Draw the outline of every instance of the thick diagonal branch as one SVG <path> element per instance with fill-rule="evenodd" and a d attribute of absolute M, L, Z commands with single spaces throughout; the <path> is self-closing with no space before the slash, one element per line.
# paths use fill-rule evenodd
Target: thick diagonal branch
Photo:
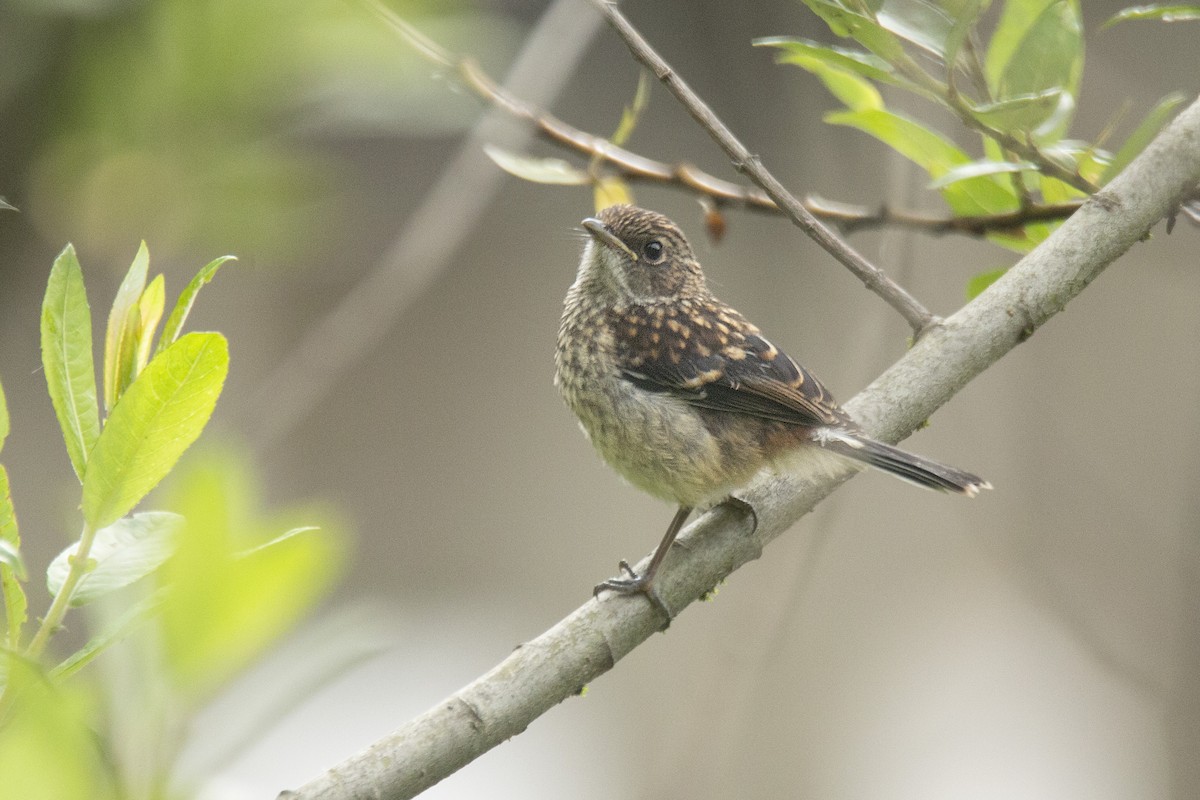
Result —
<path fill-rule="evenodd" d="M 905 437 L 972 379 L 1030 336 L 1174 208 L 1200 180 L 1200 101 L 1190 106 L 1116 179 L 974 301 L 936 327 L 881 376 L 845 406 L 872 434 L 893 442 Z M 389 736 L 295 791 L 280 796 L 299 800 L 365 798 L 396 800 L 412 797 L 524 729 L 540 715 L 596 679 L 665 624 L 658 611 L 640 597 L 591 600 L 542 635 L 518 648 L 495 668 Z M 773 477 L 759 479 L 740 495 L 754 506 L 759 526 L 752 532 L 745 516 L 723 506 L 698 519 L 681 537 L 688 545 L 672 551 L 657 585 L 665 604 L 679 612 L 760 552 L 847 478 Z M 976 502 L 1002 502 L 1003 487 L 996 493 Z"/>

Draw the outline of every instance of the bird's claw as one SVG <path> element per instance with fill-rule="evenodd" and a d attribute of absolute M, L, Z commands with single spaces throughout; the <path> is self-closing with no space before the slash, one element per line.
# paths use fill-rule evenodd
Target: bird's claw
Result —
<path fill-rule="evenodd" d="M 652 576 L 638 575 L 626 561 L 622 560 L 619 564 L 619 569 L 629 577 L 625 578 L 611 578 L 596 585 L 593 594 L 597 599 L 602 591 L 609 591 L 622 595 L 637 594 L 643 594 L 663 615 L 669 625 L 673 616 L 654 585 Z"/>

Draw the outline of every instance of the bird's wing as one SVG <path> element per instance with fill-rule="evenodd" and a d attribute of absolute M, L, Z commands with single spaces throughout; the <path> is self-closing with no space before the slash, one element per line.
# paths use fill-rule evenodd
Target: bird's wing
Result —
<path fill-rule="evenodd" d="M 611 317 L 618 359 L 624 378 L 645 390 L 670 394 L 700 408 L 743 414 L 805 426 L 845 425 L 849 420 L 822 384 L 811 374 L 766 339 L 737 312 L 720 304 L 679 308 L 655 306 L 622 309 Z"/>

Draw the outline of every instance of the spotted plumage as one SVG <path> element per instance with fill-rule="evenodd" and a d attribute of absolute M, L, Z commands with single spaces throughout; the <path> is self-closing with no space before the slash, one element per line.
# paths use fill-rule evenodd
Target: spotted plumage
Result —
<path fill-rule="evenodd" d="M 800 457 L 815 459 L 832 471 L 849 458 L 881 469 L 922 486 L 973 496 L 989 484 L 976 476 L 923 458 L 866 437 L 822 384 L 735 310 L 713 297 L 687 240 L 676 225 L 660 214 L 631 206 L 613 206 L 582 222 L 589 235 L 577 277 L 567 295 L 556 351 L 556 385 L 602 457 L 633 484 L 654 495 L 680 504 L 680 509 L 645 573 L 611 580 L 596 588 L 620 591 L 650 591 L 651 580 L 689 510 L 719 502 L 765 467 L 790 463 Z"/>

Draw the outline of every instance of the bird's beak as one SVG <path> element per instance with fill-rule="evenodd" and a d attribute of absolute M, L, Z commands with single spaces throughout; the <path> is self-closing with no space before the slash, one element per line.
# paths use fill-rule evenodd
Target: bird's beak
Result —
<path fill-rule="evenodd" d="M 623 242 L 610 232 L 607 226 L 597 218 L 589 217 L 581 222 L 582 227 L 599 243 L 619 252 L 636 261 L 638 256 Z"/>

